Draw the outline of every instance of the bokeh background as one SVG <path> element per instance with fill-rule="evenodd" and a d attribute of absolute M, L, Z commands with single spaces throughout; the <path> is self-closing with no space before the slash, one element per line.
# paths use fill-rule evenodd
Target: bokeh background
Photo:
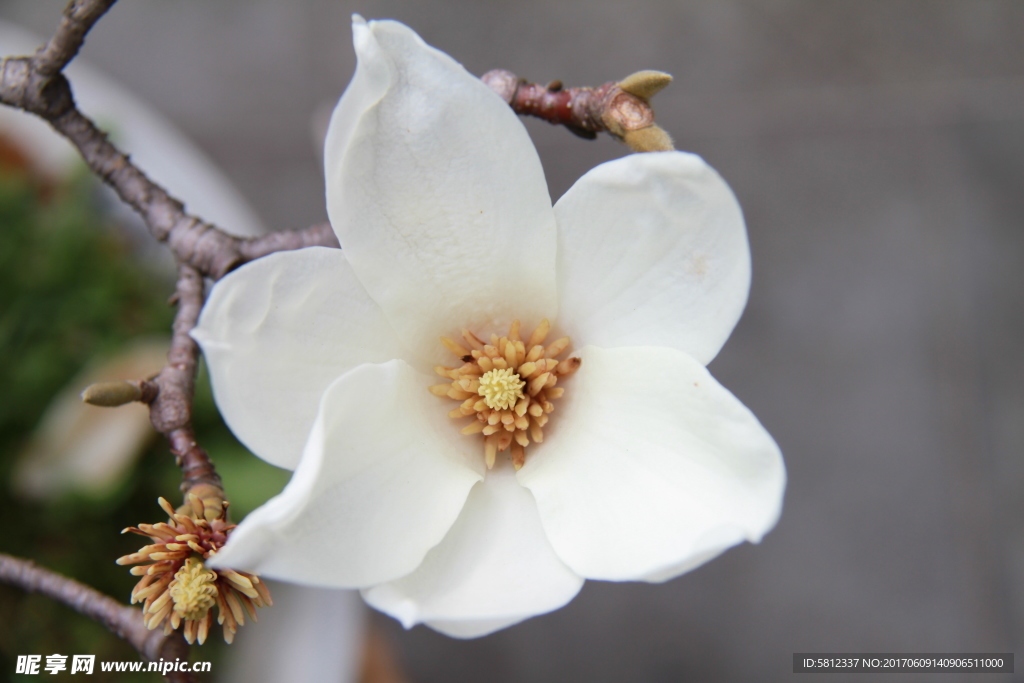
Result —
<path fill-rule="evenodd" d="M 597 85 L 647 67 L 669 71 L 676 81 L 654 100 L 658 119 L 683 149 L 701 154 L 730 182 L 747 215 L 755 278 L 747 311 L 711 370 L 761 419 L 785 453 L 790 481 L 782 520 L 759 546 L 740 546 L 702 568 L 662 586 L 590 582 L 568 607 L 478 641 L 453 641 L 420 626 L 408 632 L 384 617 L 374 617 L 413 681 L 789 681 L 793 652 L 1024 652 L 1024 175 L 1024 2 L 987 0 L 538 1 L 230 0 L 211 2 L 135 0 L 117 5 L 92 33 L 81 55 L 158 109 L 201 146 L 273 229 L 301 227 L 326 219 L 317 141 L 324 119 L 354 69 L 348 15 L 399 18 L 478 75 L 497 66 L 539 82 L 560 78 L 568 85 Z M 611 140 L 584 141 L 542 122 L 528 121 L 556 198 L 591 166 L 627 152 Z M 62 0 L 2 0 L 0 16 L 47 36 L 55 27 Z M 1011 681 L 1011 675 L 956 676 L 956 680 Z M 155 486 L 122 498 L 151 502 Z M 903 674 L 890 680 L 929 680 L 934 676 Z"/>

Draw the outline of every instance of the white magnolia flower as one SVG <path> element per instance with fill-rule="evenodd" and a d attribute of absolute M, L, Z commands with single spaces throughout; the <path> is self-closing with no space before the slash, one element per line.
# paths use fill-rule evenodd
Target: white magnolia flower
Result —
<path fill-rule="evenodd" d="M 749 252 L 741 211 L 725 182 L 697 156 L 676 152 L 635 154 L 601 165 L 582 177 L 552 209 L 538 157 L 522 125 L 503 101 L 451 59 L 396 22 L 367 22 L 353 21 L 358 67 L 331 120 L 325 151 L 328 211 L 344 250 L 316 248 L 274 254 L 240 268 L 215 286 L 196 332 L 211 369 L 216 400 L 232 431 L 259 457 L 295 472 L 285 491 L 243 520 L 218 558 L 218 563 L 308 585 L 361 588 L 368 603 L 410 625 L 422 622 L 453 637 L 479 636 L 565 605 L 586 579 L 662 581 L 690 570 L 743 540 L 759 541 L 779 516 L 785 476 L 780 450 L 749 410 L 713 379 L 704 366 L 716 355 L 741 314 L 749 287 Z M 463 405 L 436 396 L 434 367 L 461 363 L 438 338 L 465 336 L 468 351 L 492 334 L 505 334 L 517 319 L 522 325 L 523 350 L 505 341 L 490 369 L 520 369 L 523 379 L 480 377 L 482 360 L 450 394 Z M 523 371 L 530 335 L 548 319 L 553 338 L 570 335 L 580 369 L 560 383 Z M 487 469 L 485 442 L 471 417 L 453 421 L 464 405 L 466 415 L 500 416 L 490 442 L 510 447 Z M 527 395 L 544 409 L 516 411 Z M 506 432 L 501 416 L 529 421 Z M 478 387 L 498 383 L 508 388 L 489 395 Z"/>

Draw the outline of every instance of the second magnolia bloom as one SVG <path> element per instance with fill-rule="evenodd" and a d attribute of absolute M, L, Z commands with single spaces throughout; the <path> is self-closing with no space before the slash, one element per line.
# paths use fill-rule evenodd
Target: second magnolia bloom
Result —
<path fill-rule="evenodd" d="M 352 27 L 359 65 L 331 120 L 325 150 L 328 211 L 343 250 L 313 248 L 270 255 L 239 268 L 215 285 L 194 335 L 204 348 L 219 409 L 236 435 L 258 456 L 295 472 L 286 490 L 243 520 L 212 564 L 312 585 L 362 589 L 367 602 L 411 626 L 419 622 L 456 637 L 476 637 L 562 606 L 590 579 L 660 581 L 682 574 L 743 540 L 758 541 L 778 519 L 786 480 L 780 451 L 763 427 L 704 367 L 722 346 L 743 310 L 751 277 L 743 214 L 726 183 L 697 156 L 678 152 L 635 154 L 599 166 L 585 175 L 552 207 L 538 157 L 522 125 L 502 100 L 455 62 L 399 23 L 356 21 Z"/>

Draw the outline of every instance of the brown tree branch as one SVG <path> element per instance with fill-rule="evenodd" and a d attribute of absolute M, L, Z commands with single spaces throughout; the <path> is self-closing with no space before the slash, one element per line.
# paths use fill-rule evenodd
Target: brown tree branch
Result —
<path fill-rule="evenodd" d="M 60 72 L 77 54 L 84 41 L 85 36 L 95 23 L 117 0 L 72 0 L 65 9 L 60 24 L 51 40 L 38 50 L 33 59 L 35 70 L 45 78 Z"/>
<path fill-rule="evenodd" d="M 672 80 L 668 74 L 652 71 L 637 72 L 619 82 L 610 82 L 596 88 L 580 87 L 564 89 L 560 81 L 555 81 L 545 86 L 528 82 L 509 71 L 497 69 L 484 74 L 481 79 L 509 104 L 517 114 L 535 116 L 556 125 L 562 125 L 583 138 L 594 139 L 599 132 L 606 132 L 623 141 L 636 151 L 656 151 L 672 149 L 671 138 L 655 124 L 654 113 L 649 100 Z"/>
<path fill-rule="evenodd" d="M 141 610 L 127 606 L 79 582 L 47 569 L 37 566 L 31 561 L 0 553 L 0 581 L 28 592 L 39 593 L 57 601 L 98 622 L 128 643 L 149 661 L 173 661 L 177 658 L 188 660 L 188 647 L 179 632 L 166 637 L 161 630 L 149 630 L 145 627 Z M 165 675 L 166 680 L 181 683 L 190 683 L 196 680 L 190 673 L 170 672 Z"/>
<path fill-rule="evenodd" d="M 299 248 L 312 245 L 337 246 L 337 239 L 320 225 L 301 232 L 248 240 L 240 239 L 185 211 L 184 204 L 149 178 L 94 125 L 76 106 L 69 83 L 60 71 L 77 53 L 89 29 L 112 4 L 115 0 L 72 0 L 65 10 L 59 27 L 51 40 L 32 57 L 9 57 L 0 62 L 0 103 L 20 108 L 41 117 L 76 147 L 89 168 L 115 190 L 121 199 L 139 213 L 155 239 L 167 243 L 178 262 L 189 264 L 204 275 L 217 279 L 242 263 L 272 251 Z"/>
<path fill-rule="evenodd" d="M 286 232 L 253 239 L 237 238 L 201 219 L 186 212 L 183 203 L 149 178 L 96 127 L 93 122 L 76 108 L 68 81 L 59 73 L 46 79 L 32 69 L 32 58 L 7 58 L 0 66 L 0 102 L 24 109 L 48 121 L 55 130 L 75 145 L 89 169 L 115 190 L 120 198 L 140 215 L 155 239 L 167 243 L 177 261 L 190 265 L 206 276 L 218 279 L 242 263 L 270 252 L 315 245 L 337 246 L 337 238 L 321 225 L 302 231 Z"/>
<path fill-rule="evenodd" d="M 195 268 L 179 263 L 176 290 L 172 300 L 178 307 L 173 324 L 167 362 L 159 374 L 148 380 L 137 381 L 103 382 L 86 387 L 82 399 L 94 405 L 114 407 L 137 400 L 148 404 L 151 422 L 156 430 L 166 437 L 182 473 L 181 490 L 186 503 L 177 511 L 212 521 L 219 518 L 228 519 L 222 481 L 206 451 L 198 445 L 192 422 L 192 412 L 199 347 L 189 334 L 196 325 L 204 303 L 204 278 Z M 189 494 L 194 494 L 203 502 L 194 508 L 195 499 Z"/>
<path fill-rule="evenodd" d="M 495 69 L 483 75 L 480 79 L 502 97 L 517 114 L 535 116 L 556 125 L 564 125 L 575 134 L 588 139 L 595 139 L 598 133 L 608 131 L 602 119 L 609 95 L 617 83 L 610 82 L 596 88 L 577 88 L 563 89 L 559 80 L 546 86 L 528 82 L 507 70 Z"/>
<path fill-rule="evenodd" d="M 223 490 L 222 482 L 206 452 L 197 444 L 192 423 L 192 410 L 199 353 L 199 347 L 190 335 L 198 320 L 204 301 L 204 281 L 202 275 L 190 266 L 179 263 L 176 290 L 171 301 L 179 306 L 173 324 L 167 363 L 159 374 L 148 380 L 102 382 L 91 385 L 82 392 L 82 400 L 93 405 L 115 407 L 135 401 L 146 403 L 150 408 L 150 419 L 155 429 L 166 437 L 183 475 L 182 491 L 186 494 L 196 487 L 204 485 L 218 492 L 222 500 Z"/>
<path fill-rule="evenodd" d="M 155 397 L 150 404 L 150 417 L 155 429 L 166 437 L 183 475 L 182 491 L 186 493 L 195 487 L 206 484 L 222 492 L 223 484 L 208 455 L 197 443 L 191 421 L 199 348 L 190 335 L 198 320 L 204 302 L 204 285 L 202 275 L 189 265 L 180 265 L 175 297 L 178 307 L 173 325 L 168 362 L 158 375 L 147 383 L 156 387 Z"/>
<path fill-rule="evenodd" d="M 276 231 L 260 237 L 239 240 L 238 246 L 239 255 L 242 262 L 248 262 L 274 252 L 292 250 L 313 246 L 321 246 L 339 248 L 340 244 L 330 224 L 325 222 L 299 230 Z"/>
<path fill-rule="evenodd" d="M 51 40 L 33 57 L 10 57 L 0 62 L 0 102 L 26 110 L 42 118 L 76 146 L 89 168 L 115 190 L 119 196 L 140 215 L 155 238 L 168 244 L 178 261 L 190 264 L 213 277 L 220 277 L 240 262 L 236 245 L 238 240 L 217 229 L 212 225 L 186 213 L 183 204 L 151 180 L 108 140 L 106 135 L 77 109 L 69 83 L 60 71 L 77 52 L 91 26 L 113 4 L 111 0 L 72 0 L 65 10 L 59 28 Z"/>

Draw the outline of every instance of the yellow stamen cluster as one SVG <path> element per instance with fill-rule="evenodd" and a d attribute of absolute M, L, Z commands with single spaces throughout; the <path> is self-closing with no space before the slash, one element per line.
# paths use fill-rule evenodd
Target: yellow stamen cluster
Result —
<path fill-rule="evenodd" d="M 479 380 L 478 394 L 483 396 L 488 408 L 501 410 L 513 407 L 518 400 L 525 398 L 522 389 L 526 384 L 512 368 L 495 368 L 483 374 Z"/>
<path fill-rule="evenodd" d="M 217 588 L 214 584 L 218 575 L 213 571 L 205 568 L 204 564 L 194 557 L 189 557 L 177 572 L 168 587 L 168 592 L 174 605 L 173 609 L 180 614 L 183 619 L 190 620 L 197 620 L 203 618 L 216 603 Z"/>
<path fill-rule="evenodd" d="M 474 417 L 473 421 L 460 431 L 467 435 L 482 434 L 484 441 L 485 462 L 488 468 L 494 467 L 497 452 L 511 449 L 511 459 L 517 470 L 525 463 L 525 449 L 529 444 L 543 442 L 543 429 L 554 409 L 552 401 L 561 397 L 565 389 L 555 385 L 580 367 L 581 359 L 577 357 L 558 360 L 571 343 L 567 336 L 545 346 L 544 342 L 550 330 L 549 320 L 544 319 L 525 342 L 520 335 L 520 321 L 514 321 L 507 336 L 491 335 L 490 343 L 486 343 L 468 330 L 461 331 L 468 348 L 448 338 L 441 338 L 442 343 L 462 360 L 463 365 L 457 368 L 437 366 L 434 371 L 451 382 L 430 387 L 434 395 L 461 401 L 461 405 L 448 414 L 455 419 Z"/>
<path fill-rule="evenodd" d="M 189 494 L 188 505 L 177 511 L 162 497 L 157 501 L 170 518 L 167 523 L 143 524 L 123 530 L 149 538 L 153 543 L 117 560 L 119 565 L 151 563 L 132 567 L 131 574 L 141 577 L 131 596 L 132 604 L 143 602 L 144 624 L 151 630 L 163 625 L 164 633 L 169 634 L 183 624 L 183 635 L 189 643 L 204 643 L 212 626 L 214 605 L 218 607 L 217 623 L 222 624 L 225 642 L 231 643 L 239 626 L 245 624 L 245 612 L 256 622 L 256 608 L 273 605 L 265 583 L 254 574 L 228 569 L 211 570 L 203 563 L 222 547 L 234 526 L 227 521 L 226 504 L 211 506 L 194 494 Z"/>

